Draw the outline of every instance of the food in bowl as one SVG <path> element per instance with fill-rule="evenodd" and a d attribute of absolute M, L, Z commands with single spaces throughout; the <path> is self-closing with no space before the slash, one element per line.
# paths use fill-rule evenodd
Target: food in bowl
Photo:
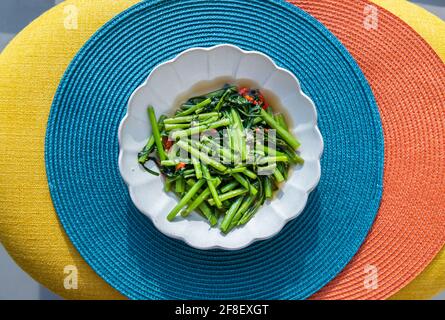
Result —
<path fill-rule="evenodd" d="M 157 119 L 153 106 L 148 107 L 148 116 L 152 131 L 152 135 L 143 149 L 138 155 L 138 162 L 148 173 L 165 177 L 165 192 L 173 191 L 179 198 L 179 202 L 166 216 L 170 222 L 179 215 L 186 219 L 194 211 L 203 216 L 212 227 L 219 226 L 220 230 L 225 234 L 240 226 L 247 224 L 266 201 L 272 199 L 275 193 L 286 180 L 292 166 L 301 165 L 305 162 L 298 153 L 300 142 L 290 132 L 284 114 L 275 112 L 273 105 L 269 104 L 260 90 L 232 85 L 226 85 L 219 90 L 191 98 L 180 106 L 173 116 L 162 115 Z M 145 165 L 150 161 L 156 163 L 160 173 L 150 169 Z"/>

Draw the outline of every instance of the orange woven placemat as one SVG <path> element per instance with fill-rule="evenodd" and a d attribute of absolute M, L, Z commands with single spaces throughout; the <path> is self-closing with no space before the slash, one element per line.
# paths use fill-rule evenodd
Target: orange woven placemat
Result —
<path fill-rule="evenodd" d="M 322 22 L 338 37 L 356 59 L 371 85 L 380 109 L 385 137 L 385 161 L 384 190 L 381 207 L 374 225 L 367 239 L 356 256 L 338 277 L 312 298 L 314 299 L 384 299 L 397 292 L 423 270 L 445 244 L 445 120 L 445 65 L 431 48 L 414 30 L 401 20 L 384 9 L 364 0 L 321 0 L 315 1 L 293 0 L 291 2 L 305 10 Z"/>

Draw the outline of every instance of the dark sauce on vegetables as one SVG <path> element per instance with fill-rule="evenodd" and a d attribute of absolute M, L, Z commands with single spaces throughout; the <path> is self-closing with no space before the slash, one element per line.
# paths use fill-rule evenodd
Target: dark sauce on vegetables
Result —
<path fill-rule="evenodd" d="M 172 112 L 175 112 L 180 106 L 188 101 L 192 97 L 201 96 L 213 91 L 223 88 L 225 84 L 235 85 L 239 88 L 246 87 L 246 88 L 259 89 L 267 102 L 272 108 L 274 113 L 279 113 L 283 114 L 290 129 L 293 127 L 292 121 L 287 112 L 286 108 L 282 104 L 281 99 L 276 94 L 269 90 L 262 88 L 259 84 L 252 80 L 246 79 L 236 79 L 232 77 L 220 77 L 213 80 L 208 80 L 199 82 L 186 91 L 180 94 L 175 100 L 172 107 Z"/>

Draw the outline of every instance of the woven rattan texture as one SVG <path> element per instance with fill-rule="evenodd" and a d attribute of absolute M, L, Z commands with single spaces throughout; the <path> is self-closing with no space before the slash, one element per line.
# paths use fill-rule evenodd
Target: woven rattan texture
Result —
<path fill-rule="evenodd" d="M 369 81 L 378 102 L 384 128 L 385 140 L 385 166 L 383 199 L 377 218 L 369 235 L 359 252 L 341 274 L 325 288 L 313 297 L 319 299 L 384 299 L 397 292 L 422 271 L 441 249 L 445 241 L 445 146 L 445 66 L 439 57 L 426 42 L 409 26 L 383 8 L 377 7 L 378 28 L 367 30 L 364 26 L 365 13 L 364 8 L 370 4 L 366 1 L 331 1 L 327 0 L 313 1 L 299 1 L 292 1 L 321 21 L 341 40 L 356 59 Z M 364 286 L 366 266 L 375 266 L 378 271 L 378 289 L 369 290 Z"/>

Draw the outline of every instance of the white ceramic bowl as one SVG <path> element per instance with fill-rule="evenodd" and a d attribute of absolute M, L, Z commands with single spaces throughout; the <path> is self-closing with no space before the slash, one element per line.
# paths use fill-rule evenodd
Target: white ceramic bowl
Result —
<path fill-rule="evenodd" d="M 320 160 L 323 150 L 323 140 L 317 125 L 317 113 L 313 102 L 301 90 L 299 82 L 293 74 L 277 66 L 269 57 L 259 52 L 248 52 L 232 45 L 219 45 L 211 48 L 194 48 L 185 51 L 172 60 L 157 66 L 151 73 L 144 84 L 133 93 L 128 104 L 128 111 L 119 128 L 119 141 L 120 145 L 119 166 L 121 174 L 128 186 L 131 197 L 137 208 L 151 219 L 156 227 L 166 235 L 183 240 L 191 246 L 200 249 L 222 249 L 233 250 L 243 248 L 257 240 L 270 238 L 278 233 L 288 221 L 297 217 L 305 207 L 309 193 L 315 188 L 319 181 L 321 172 Z M 151 133 L 147 112 L 147 106 L 154 105 L 157 115 L 170 114 L 179 106 L 172 106 L 177 97 L 186 92 L 197 83 L 206 80 L 212 80 L 221 77 L 252 80 L 258 84 L 260 89 L 274 92 L 280 99 L 292 124 L 291 130 L 301 143 L 300 153 L 305 160 L 305 165 L 293 169 L 289 179 L 272 201 L 266 202 L 250 222 L 243 227 L 235 229 L 227 235 L 223 235 L 218 228 L 211 228 L 205 220 L 195 213 L 184 220 L 179 216 L 172 222 L 167 221 L 166 217 L 169 211 L 178 203 L 176 195 L 163 192 L 163 179 L 147 173 L 137 162 L 137 154 L 142 149 Z"/>

